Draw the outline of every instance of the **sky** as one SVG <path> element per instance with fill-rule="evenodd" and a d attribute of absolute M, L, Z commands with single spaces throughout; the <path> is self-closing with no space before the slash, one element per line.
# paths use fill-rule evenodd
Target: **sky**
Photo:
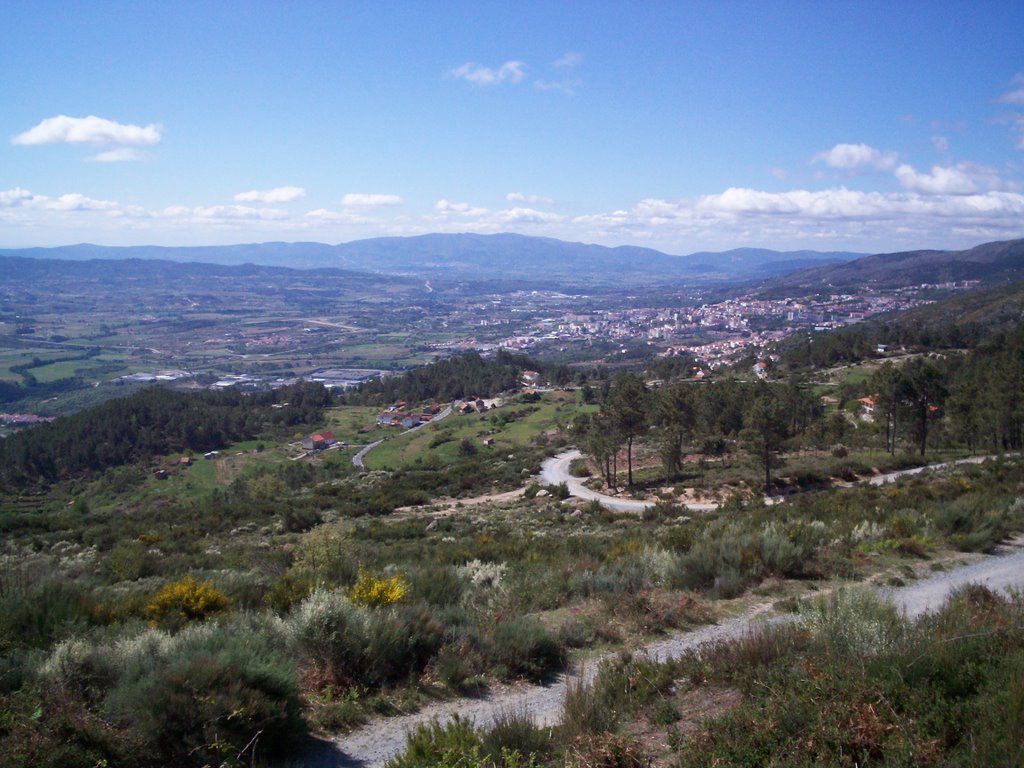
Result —
<path fill-rule="evenodd" d="M 512 232 L 609 245 L 641 245 L 676 254 L 744 247 L 882 252 L 922 248 L 956 248 L 1024 236 L 1024 4 L 1016 0 L 861 2 L 554 2 L 174 2 L 35 2 L 6 0 L 0 40 L 0 247 L 54 246 L 85 242 L 109 245 L 207 245 L 275 241 L 347 242 L 363 238 L 443 232 Z"/>

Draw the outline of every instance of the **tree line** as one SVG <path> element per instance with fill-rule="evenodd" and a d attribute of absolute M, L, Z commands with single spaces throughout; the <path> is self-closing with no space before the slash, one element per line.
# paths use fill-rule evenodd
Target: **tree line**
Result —
<path fill-rule="evenodd" d="M 221 448 L 235 441 L 255 438 L 267 431 L 318 422 L 322 417 L 322 409 L 331 403 L 331 394 L 322 385 L 302 383 L 263 393 L 247 394 L 234 389 L 187 393 L 156 387 L 148 388 L 130 396 L 111 400 L 89 409 L 18 433 L 0 442 L 0 483 L 7 487 L 19 487 L 41 482 L 51 482 L 176 452 L 204 452 Z"/>
<path fill-rule="evenodd" d="M 406 372 L 402 375 L 366 382 L 344 398 L 347 404 L 382 405 L 398 401 L 419 402 L 430 400 L 446 402 L 471 396 L 488 397 L 521 386 L 522 373 L 526 370 L 537 370 L 546 381 L 561 386 L 574 381 L 574 373 L 568 366 L 547 364 L 500 349 L 493 359 L 486 359 L 474 352 L 457 356 Z"/>
<path fill-rule="evenodd" d="M 625 448 L 627 485 L 633 486 L 633 449 L 636 441 L 652 432 L 667 478 L 677 477 L 689 449 L 705 454 L 721 455 L 731 443 L 739 443 L 755 457 L 764 470 L 766 493 L 771 484 L 771 469 L 775 456 L 785 441 L 806 431 L 820 417 L 822 408 L 818 399 L 801 387 L 789 384 L 752 383 L 729 380 L 712 383 L 681 383 L 657 390 L 648 388 L 640 376 L 630 373 L 618 377 L 609 387 L 598 412 L 578 417 L 573 426 L 578 446 L 602 469 L 607 485 L 618 488 L 618 455 Z"/>
<path fill-rule="evenodd" d="M 893 456 L 900 446 L 924 457 L 932 443 L 995 451 L 1024 450 L 1024 328 L 1007 333 L 997 333 L 967 353 L 934 354 L 881 363 L 865 381 L 845 388 L 837 410 L 826 410 L 819 393 L 797 378 L 786 382 L 746 382 L 725 378 L 709 382 L 683 382 L 660 388 L 648 387 L 638 374 L 625 374 L 597 389 L 600 411 L 582 416 L 573 423 L 577 445 L 599 467 L 609 488 L 619 487 L 619 456 L 624 452 L 626 481 L 632 487 L 634 446 L 640 439 L 657 448 L 666 479 L 677 477 L 688 453 L 717 457 L 737 447 L 747 452 L 761 468 L 766 493 L 772 485 L 771 471 L 784 448 L 834 447 L 858 433 L 861 444 L 876 439 Z M 871 423 L 859 419 L 860 404 L 873 412 Z"/>

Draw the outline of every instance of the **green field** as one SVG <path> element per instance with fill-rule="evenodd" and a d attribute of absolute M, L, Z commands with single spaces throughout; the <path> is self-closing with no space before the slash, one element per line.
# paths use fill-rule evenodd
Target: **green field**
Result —
<path fill-rule="evenodd" d="M 431 423 L 415 432 L 399 433 L 381 432 L 390 436 L 366 457 L 366 466 L 371 469 L 395 469 L 432 455 L 445 464 L 455 461 L 464 439 L 479 450 L 501 455 L 529 445 L 546 432 L 555 432 L 569 424 L 577 413 L 591 406 L 580 407 L 571 393 L 557 392 L 545 394 L 540 402 L 530 404 L 513 401 L 484 414 L 454 414 L 439 422 Z M 484 438 L 493 439 L 493 446 L 483 446 Z"/>

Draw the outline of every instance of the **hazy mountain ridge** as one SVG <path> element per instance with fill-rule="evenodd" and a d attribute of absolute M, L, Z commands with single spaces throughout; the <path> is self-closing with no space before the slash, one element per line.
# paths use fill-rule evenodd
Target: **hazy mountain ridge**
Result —
<path fill-rule="evenodd" d="M 844 263 L 815 267 L 794 272 L 771 281 L 766 287 L 767 292 L 781 293 L 823 288 L 842 289 L 864 287 L 891 288 L 914 284 L 933 284 L 956 281 L 977 280 L 989 285 L 1009 282 L 1024 278 L 1024 239 L 985 243 L 962 251 L 921 250 L 871 255 Z"/>
<path fill-rule="evenodd" d="M 482 235 L 465 233 L 376 238 L 334 245 L 309 242 L 288 243 L 276 242 L 220 246 L 170 247 L 155 246 L 113 247 L 84 244 L 52 248 L 0 249 L 0 255 L 41 259 L 81 260 L 98 259 L 138 259 L 230 265 L 252 265 L 306 269 L 326 268 L 389 274 L 445 277 L 455 279 L 510 279 L 565 282 L 614 283 L 624 280 L 636 283 L 687 280 L 698 282 L 725 282 L 754 279 L 779 274 L 808 265 L 843 261 L 862 256 L 851 252 L 777 251 L 765 249 L 744 248 L 718 253 L 703 252 L 680 257 L 637 246 L 612 247 L 511 234 Z"/>

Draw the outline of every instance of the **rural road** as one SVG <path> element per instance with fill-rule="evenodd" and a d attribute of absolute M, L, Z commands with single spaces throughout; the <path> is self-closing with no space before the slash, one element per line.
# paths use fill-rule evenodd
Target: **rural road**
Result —
<path fill-rule="evenodd" d="M 470 719 L 479 727 L 487 727 L 505 712 L 527 712 L 541 725 L 556 725 L 568 682 L 582 675 L 585 681 L 591 679 L 600 660 L 611 654 L 604 654 L 590 660 L 584 667 L 560 675 L 547 685 L 524 685 L 495 691 L 479 698 L 463 698 L 430 705 L 413 714 L 389 718 L 377 718 L 365 726 L 335 741 L 320 741 L 302 756 L 292 755 L 285 764 L 294 768 L 339 768 L 351 766 L 370 768 L 381 766 L 404 748 L 406 733 L 421 723 L 437 718 L 443 722 L 455 714 Z M 1009 554 L 985 558 L 973 564 L 937 574 L 910 586 L 881 591 L 911 618 L 939 607 L 948 594 L 956 588 L 971 583 L 981 583 L 996 591 L 1024 588 L 1024 550 L 1017 548 Z M 770 619 L 769 605 L 758 605 L 740 617 L 669 637 L 638 649 L 656 660 L 667 660 L 706 643 L 741 637 L 753 627 Z"/>
<path fill-rule="evenodd" d="M 365 456 L 374 448 L 382 443 L 387 438 L 383 438 L 367 445 L 352 457 L 352 463 L 354 467 L 361 469 L 365 469 L 364 460 Z M 424 422 L 401 433 L 402 435 L 421 429 L 429 424 L 435 423 L 450 415 L 453 410 L 452 405 L 450 404 L 440 412 L 429 422 Z"/>
<path fill-rule="evenodd" d="M 584 485 L 582 478 L 573 477 L 570 473 L 571 462 L 584 456 L 578 449 L 572 449 L 545 460 L 541 466 L 541 481 L 548 485 L 557 485 L 565 483 L 572 497 L 587 500 L 595 500 L 608 509 L 623 512 L 641 512 L 645 509 L 654 506 L 654 502 L 622 499 L 604 494 L 588 488 Z M 859 482 L 877 486 L 893 482 L 902 477 L 915 475 L 926 471 L 943 469 L 953 466 L 968 464 L 979 464 L 987 460 L 1000 458 L 993 455 L 966 458 L 954 461 L 933 464 L 881 474 Z M 718 503 L 716 502 L 679 504 L 690 511 L 711 511 L 718 507 Z M 776 503 L 772 497 L 765 497 L 766 504 Z M 1004 454 L 1004 456 L 1015 456 L 1019 454 Z"/>
<path fill-rule="evenodd" d="M 577 448 L 560 454 L 544 461 L 541 466 L 541 482 L 548 485 L 558 485 L 565 482 L 571 496 L 585 500 L 597 500 L 603 507 L 622 512 L 641 512 L 650 507 L 654 506 L 654 502 L 624 499 L 609 496 L 587 488 L 583 483 L 583 479 L 570 475 L 570 465 L 573 460 L 582 458 L 582 454 Z M 694 511 L 711 511 L 719 506 L 714 503 L 688 503 L 681 506 Z"/>

